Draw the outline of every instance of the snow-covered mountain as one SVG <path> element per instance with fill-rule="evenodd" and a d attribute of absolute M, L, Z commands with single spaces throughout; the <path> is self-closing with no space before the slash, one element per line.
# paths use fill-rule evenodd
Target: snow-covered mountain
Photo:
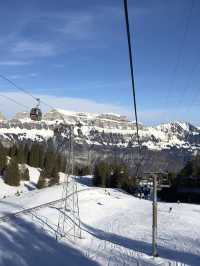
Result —
<path fill-rule="evenodd" d="M 53 129 L 57 123 L 62 123 L 73 124 L 80 123 L 81 127 L 78 129 L 75 125 L 75 138 L 78 143 L 84 143 L 100 145 L 115 146 L 119 147 L 136 146 L 136 130 L 135 123 L 129 120 L 124 116 L 113 114 L 96 114 L 79 112 L 75 112 L 57 109 L 56 110 L 52 110 L 44 114 L 42 122 L 34 122 L 30 120 L 28 112 L 17 113 L 12 120 L 1 119 L 4 115 L 0 114 L 0 134 L 1 138 L 8 138 L 12 135 L 18 135 L 20 140 L 27 138 L 28 139 L 39 140 L 51 137 L 53 136 Z M 184 148 L 192 150 L 200 148 L 200 129 L 188 123 L 182 122 L 174 122 L 166 124 L 162 124 L 154 127 L 150 127 L 140 124 L 139 129 L 140 138 L 142 145 L 146 147 L 150 150 L 157 150 L 170 149 L 174 147 L 180 148 Z"/>
<path fill-rule="evenodd" d="M 131 153 L 134 153 L 134 148 L 137 147 L 136 136 L 136 127 L 135 123 L 129 120 L 124 116 L 113 114 L 98 114 L 79 112 L 75 112 L 58 109 L 54 109 L 44 114 L 42 122 L 34 122 L 30 120 L 29 113 L 24 112 L 16 114 L 12 120 L 0 120 L 0 140 L 4 143 L 8 145 L 13 142 L 13 138 L 16 141 L 45 141 L 50 138 L 53 138 L 56 125 L 63 122 L 75 125 L 74 133 L 75 135 L 75 142 L 78 148 L 77 159 L 80 162 L 88 159 L 88 151 L 93 150 L 93 157 L 101 157 L 117 155 L 131 161 Z M 173 166 L 174 154 L 176 159 L 181 161 L 180 167 L 187 156 L 192 154 L 200 149 L 200 129 L 188 123 L 182 122 L 171 122 L 173 123 L 162 124 L 154 127 L 140 124 L 139 127 L 140 140 L 148 158 L 149 153 L 157 156 L 160 158 L 164 155 L 163 161 L 169 162 L 169 156 Z"/>

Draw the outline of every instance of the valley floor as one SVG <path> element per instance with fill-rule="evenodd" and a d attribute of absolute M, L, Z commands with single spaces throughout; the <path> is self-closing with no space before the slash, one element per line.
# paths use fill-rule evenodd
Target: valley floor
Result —
<path fill-rule="evenodd" d="M 159 203 L 158 208 L 158 247 L 159 257 L 155 259 L 151 257 L 152 205 L 151 201 L 141 200 L 118 190 L 110 189 L 105 192 L 105 189 L 91 187 L 84 184 L 89 178 L 82 178 L 82 183 L 78 183 L 80 209 L 80 213 L 82 233 L 82 238 L 75 241 L 70 241 L 64 238 L 58 241 L 55 238 L 55 232 L 57 225 L 58 214 L 61 210 L 60 203 L 21 215 L 6 221 L 0 223 L 0 266 L 42 266 L 46 265 L 51 266 L 74 266 L 107 265 L 111 266 L 138 265 L 200 265 L 200 206 L 189 204 L 175 204 Z M 0 216 L 2 216 L 58 199 L 61 197 L 62 189 L 62 185 L 58 185 L 40 190 L 36 190 L 24 193 L 19 197 L 13 196 L 0 200 Z M 171 206 L 172 212 L 168 213 Z"/>

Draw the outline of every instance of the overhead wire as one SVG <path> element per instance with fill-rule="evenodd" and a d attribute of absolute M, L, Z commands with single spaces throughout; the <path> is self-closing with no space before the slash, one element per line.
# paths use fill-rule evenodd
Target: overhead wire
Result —
<path fill-rule="evenodd" d="M 139 131 L 138 115 L 137 108 L 136 94 L 135 83 L 133 67 L 133 56 L 131 40 L 130 29 L 129 22 L 128 5 L 127 0 L 124 0 L 124 8 L 125 22 L 127 37 L 128 46 L 129 64 L 131 77 L 132 93 L 134 109 L 135 120 L 136 128 L 136 137 L 138 148 L 138 161 L 136 164 L 136 178 L 138 178 L 139 170 L 140 169 L 142 160 L 141 155 L 141 150 L 142 148 L 140 140 Z"/>
<path fill-rule="evenodd" d="M 8 82 L 18 90 L 19 90 L 28 95 L 32 98 L 37 101 L 38 99 L 38 97 L 34 96 L 31 92 L 25 89 L 20 86 L 17 85 L 17 84 L 7 77 L 1 74 L 0 73 L 0 78 Z M 40 102 L 49 107 L 53 109 L 55 109 L 55 107 L 54 107 L 48 103 L 43 100 L 40 99 Z"/>
<path fill-rule="evenodd" d="M 25 108 L 25 109 L 29 110 L 29 107 L 26 105 L 21 103 L 6 95 L 0 94 L 0 98 L 1 97 L 13 102 L 14 103 L 20 106 Z"/>
<path fill-rule="evenodd" d="M 8 82 L 12 85 L 17 89 L 27 94 L 35 100 L 36 100 L 38 99 L 34 96 L 28 91 L 22 88 L 12 81 L 12 80 L 1 74 L 0 73 L 0 78 Z"/>
<path fill-rule="evenodd" d="M 131 43 L 130 30 L 129 24 L 129 20 L 128 9 L 127 0 L 124 0 L 124 6 L 125 20 L 127 35 L 128 48 L 129 56 L 129 63 L 131 76 L 132 90 L 133 99 L 134 107 L 134 111 L 136 126 L 136 131 L 138 146 L 140 147 L 139 127 L 138 122 L 137 106 L 136 97 L 135 82 L 134 78 L 133 63 L 133 55 Z"/>

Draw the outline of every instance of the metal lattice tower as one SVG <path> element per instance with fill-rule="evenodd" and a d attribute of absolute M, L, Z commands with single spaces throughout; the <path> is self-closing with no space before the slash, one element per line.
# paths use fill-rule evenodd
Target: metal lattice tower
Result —
<path fill-rule="evenodd" d="M 65 176 L 66 174 L 65 180 L 63 184 L 62 197 L 63 201 L 61 203 L 59 210 L 59 215 L 58 219 L 56 239 L 62 238 L 63 237 L 67 238 L 71 240 L 75 240 L 77 238 L 81 238 L 81 230 L 80 223 L 79 206 L 78 195 L 76 178 L 73 176 L 74 172 L 74 127 L 75 126 L 71 125 L 66 129 L 68 129 L 69 151 L 66 165 Z"/>

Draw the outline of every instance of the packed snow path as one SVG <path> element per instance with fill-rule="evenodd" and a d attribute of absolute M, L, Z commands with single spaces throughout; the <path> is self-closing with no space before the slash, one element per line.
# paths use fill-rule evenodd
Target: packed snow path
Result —
<path fill-rule="evenodd" d="M 108 265 L 112 266 L 123 265 L 192 265 L 200 266 L 200 206 L 187 204 L 173 204 L 159 203 L 158 230 L 158 250 L 160 257 L 155 259 L 151 258 L 151 211 L 152 205 L 150 201 L 141 200 L 117 190 L 107 190 L 94 188 L 91 190 L 86 190 L 79 193 L 80 212 L 82 231 L 82 239 L 78 239 L 76 243 L 70 242 L 65 238 L 58 242 L 55 239 L 55 232 L 59 208 L 59 204 L 50 207 L 46 206 L 35 211 L 31 215 L 23 214 L 9 221 L 0 224 L 0 265 L 19 266 L 29 266 L 57 265 L 61 266 L 68 265 L 73 266 Z M 11 197 L 0 202 L 0 215 L 14 213 L 24 208 L 29 208 L 46 203 L 60 198 L 62 186 L 55 186 L 43 190 L 26 193 L 18 198 L 16 197 Z M 78 190 L 88 189 L 88 186 L 79 183 Z M 169 214 L 169 209 L 172 205 L 172 212 Z"/>

